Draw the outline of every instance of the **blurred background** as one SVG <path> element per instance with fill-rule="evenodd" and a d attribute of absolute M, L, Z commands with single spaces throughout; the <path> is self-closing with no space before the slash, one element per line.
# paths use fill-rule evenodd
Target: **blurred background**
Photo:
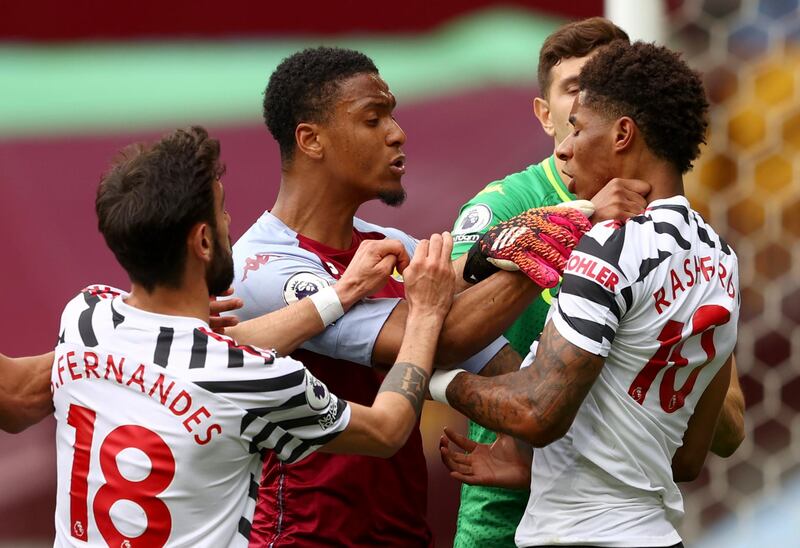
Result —
<path fill-rule="evenodd" d="M 273 202 L 279 183 L 279 151 L 260 120 L 262 93 L 268 77 L 281 58 L 306 45 L 339 45 L 359 49 L 372 56 L 399 101 L 396 117 L 408 135 L 407 202 L 399 209 L 368 203 L 359 213 L 367 220 L 401 228 L 419 237 L 451 227 L 460 205 L 490 181 L 522 169 L 552 153 L 553 143 L 542 133 L 532 113 L 538 51 L 543 39 L 565 21 L 606 13 L 635 38 L 660 41 L 683 52 L 690 64 L 703 73 L 712 107 L 710 141 L 686 183 L 691 203 L 734 245 L 740 257 L 743 303 L 737 359 L 747 403 L 747 439 L 735 455 L 725 461 L 711 455 L 699 480 L 684 487 L 687 514 L 682 531 L 688 546 L 800 546 L 800 283 L 800 82 L 800 10 L 797 0 L 608 0 L 520 0 L 501 3 L 479 0 L 378 3 L 367 0 L 311 1 L 300 6 L 241 0 L 140 0 L 131 3 L 41 0 L 5 3 L 0 21 L 0 230 L 6 251 L 2 255 L 3 303 L 0 351 L 14 356 L 51 350 L 63 305 L 81 288 L 96 281 L 127 288 L 127 279 L 97 233 L 92 199 L 99 179 L 120 147 L 135 141 L 151 140 L 176 127 L 203 124 L 220 140 L 228 169 L 225 182 L 234 240 Z M 0 546 L 45 546 L 52 543 L 55 494 L 54 420 L 48 419 L 20 435 L 0 434 Z M 437 442 L 443 422 L 463 428 L 464 419 L 437 404 L 428 404 L 423 420 L 430 477 L 429 515 L 440 547 L 451 546 L 459 486 L 447 477 L 438 457 Z"/>

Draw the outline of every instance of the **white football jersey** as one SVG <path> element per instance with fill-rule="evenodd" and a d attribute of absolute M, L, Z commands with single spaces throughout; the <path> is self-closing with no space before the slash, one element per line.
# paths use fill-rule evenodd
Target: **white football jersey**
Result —
<path fill-rule="evenodd" d="M 672 478 L 671 462 L 701 395 L 735 348 L 740 301 L 737 259 L 733 251 L 692 208 L 683 196 L 653 201 L 644 213 L 618 227 L 611 223 L 597 225 L 582 239 L 568 261 L 558 298 L 551 310 L 551 320 L 560 334 L 574 345 L 606 359 L 604 367 L 579 410 L 567 436 L 534 452 L 530 499 L 515 538 L 519 547 L 546 544 L 588 544 L 600 546 L 668 546 L 681 541 L 675 527 L 684 513 L 681 493 Z"/>
<path fill-rule="evenodd" d="M 264 452 L 273 451 L 285 462 L 297 461 L 337 436 L 347 425 L 351 412 L 346 402 L 333 395 L 296 360 L 276 357 L 273 352 L 237 344 L 233 339 L 216 334 L 200 319 L 154 314 L 126 305 L 124 292 L 105 286 L 90 286 L 67 304 L 63 313 L 51 378 L 57 424 L 58 481 L 55 546 L 210 546 L 247 546 Z"/>

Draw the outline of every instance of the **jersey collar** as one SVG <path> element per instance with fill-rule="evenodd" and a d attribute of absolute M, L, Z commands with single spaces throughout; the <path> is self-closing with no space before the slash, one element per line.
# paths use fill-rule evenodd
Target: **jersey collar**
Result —
<path fill-rule="evenodd" d="M 575 199 L 574 195 L 571 194 L 562 180 L 556 168 L 555 159 L 555 155 L 551 155 L 540 163 L 548 181 L 554 189 L 562 201 L 570 201 Z"/>

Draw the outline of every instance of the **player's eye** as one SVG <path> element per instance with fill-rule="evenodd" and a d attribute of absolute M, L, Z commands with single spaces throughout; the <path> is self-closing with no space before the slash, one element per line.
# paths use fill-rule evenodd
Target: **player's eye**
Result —
<path fill-rule="evenodd" d="M 375 117 L 376 118 L 371 118 L 367 119 L 366 124 L 371 127 L 377 127 L 379 123 L 379 118 Z"/>

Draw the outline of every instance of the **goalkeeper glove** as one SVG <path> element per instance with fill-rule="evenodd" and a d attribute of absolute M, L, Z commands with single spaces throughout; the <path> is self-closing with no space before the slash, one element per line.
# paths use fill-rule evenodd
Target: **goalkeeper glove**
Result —
<path fill-rule="evenodd" d="M 591 202 L 579 200 L 552 207 L 531 209 L 491 228 L 470 248 L 464 270 L 464 279 L 472 284 L 481 281 L 499 269 L 508 270 L 521 270 L 541 287 L 548 288 L 557 285 L 570 254 L 582 235 L 592 227 L 587 217 L 593 213 Z"/>

